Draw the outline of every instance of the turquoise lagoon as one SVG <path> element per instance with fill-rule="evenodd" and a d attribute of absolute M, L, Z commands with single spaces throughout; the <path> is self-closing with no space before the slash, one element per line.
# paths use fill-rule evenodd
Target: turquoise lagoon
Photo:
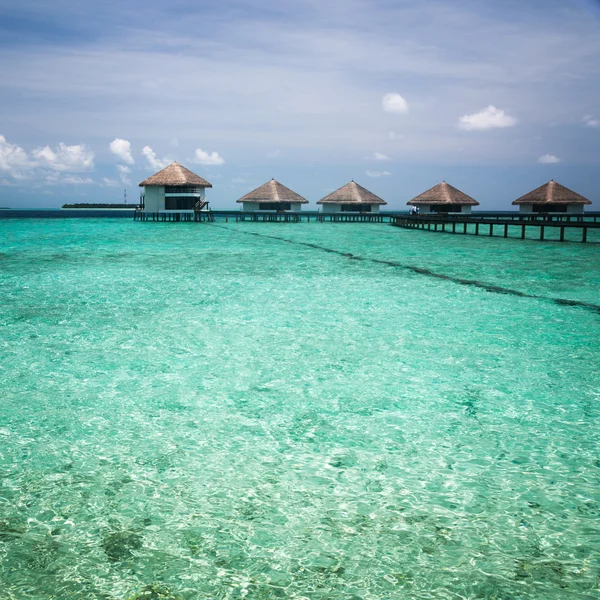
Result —
<path fill-rule="evenodd" d="M 600 343 L 600 246 L 453 236 L 367 224 L 142 224 L 120 219 L 46 220 L 0 221 L 0 598 L 13 600 L 163 598 L 268 599 L 598 598 L 600 594 Z"/>

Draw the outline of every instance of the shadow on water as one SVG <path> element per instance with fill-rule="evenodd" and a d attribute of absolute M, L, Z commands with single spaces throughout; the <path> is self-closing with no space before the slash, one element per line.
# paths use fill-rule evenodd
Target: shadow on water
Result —
<path fill-rule="evenodd" d="M 398 268 L 418 274 L 459 284 L 476 287 L 489 292 L 551 302 L 558 305 L 582 308 L 600 314 L 600 305 L 574 300 L 559 298 L 555 298 L 522 292 L 518 290 L 490 284 L 480 281 L 461 278 L 435 272 L 429 269 L 403 264 L 395 261 L 363 257 L 323 246 L 313 243 L 296 241 L 281 237 L 245 231 L 237 231 L 239 233 L 270 239 L 307 247 L 338 255 L 349 259 L 369 262 Z M 217 227 L 231 231 L 236 231 L 226 226 L 211 224 L 212 227 Z"/>

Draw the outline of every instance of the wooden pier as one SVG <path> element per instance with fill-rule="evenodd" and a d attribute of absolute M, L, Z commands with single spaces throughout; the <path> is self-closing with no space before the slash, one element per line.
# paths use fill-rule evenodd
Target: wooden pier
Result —
<path fill-rule="evenodd" d="M 524 239 L 534 239 L 542 241 L 573 241 L 588 242 L 589 231 L 600 231 L 600 212 L 592 212 L 581 214 L 530 214 L 498 212 L 480 212 L 469 214 L 427 214 L 415 215 L 392 213 L 324 213 L 316 211 L 287 212 L 257 211 L 247 212 L 236 210 L 165 211 L 154 213 L 135 210 L 134 220 L 160 222 L 213 222 L 217 220 L 226 222 L 260 222 L 283 223 L 317 222 L 324 223 L 389 223 L 398 227 L 456 234 Z M 556 231 L 558 235 L 549 235 L 549 231 Z"/>
<path fill-rule="evenodd" d="M 134 214 L 134 220 L 139 221 L 170 222 L 212 222 L 215 220 L 213 211 L 196 211 L 192 212 L 188 211 L 170 212 L 165 211 L 161 212 L 147 212 L 140 210 L 136 210 Z"/>
<path fill-rule="evenodd" d="M 600 230 L 600 213 L 595 213 L 578 215 L 560 214 L 538 214 L 534 215 L 524 214 L 507 215 L 500 213 L 485 213 L 465 215 L 443 215 L 439 214 L 423 215 L 393 215 L 392 224 L 398 227 L 465 235 L 482 235 L 494 237 L 525 239 L 535 239 L 541 241 L 572 241 L 565 239 L 565 232 L 577 233 L 578 239 L 583 243 L 588 242 L 588 230 Z M 548 237 L 548 230 L 558 230 L 558 239 Z M 527 237 L 527 233 L 535 232 L 534 237 Z M 508 236 L 516 230 L 517 234 Z"/>
<path fill-rule="evenodd" d="M 316 221 L 314 222 L 357 223 L 391 223 L 394 215 L 379 213 L 324 213 L 313 211 L 288 212 L 258 211 L 247 212 L 236 210 L 217 210 L 189 212 L 169 212 L 165 211 L 155 213 L 136 210 L 133 220 L 161 222 L 201 222 L 205 221 L 212 222 L 218 219 L 227 222 L 271 222 L 294 223 Z"/>

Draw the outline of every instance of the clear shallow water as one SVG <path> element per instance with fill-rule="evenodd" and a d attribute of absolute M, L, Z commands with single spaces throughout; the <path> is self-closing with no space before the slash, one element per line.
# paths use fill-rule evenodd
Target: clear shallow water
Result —
<path fill-rule="evenodd" d="M 553 297 L 599 305 L 600 251 L 597 246 L 451 236 L 361 224 L 145 224 L 105 219 L 78 221 L 13 221 L 0 223 L 0 395 L 0 599 L 119 599 L 133 597 L 155 583 L 154 598 L 504 598 L 596 598 L 600 593 L 600 413 L 598 379 L 600 314 L 593 309 L 555 304 Z M 488 291 L 370 260 L 390 261 L 543 298 Z M 355 257 L 323 251 L 323 246 Z"/>

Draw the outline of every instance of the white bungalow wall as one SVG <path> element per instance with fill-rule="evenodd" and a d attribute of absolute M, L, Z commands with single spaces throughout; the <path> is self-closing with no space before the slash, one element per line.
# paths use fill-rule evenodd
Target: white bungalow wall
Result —
<path fill-rule="evenodd" d="M 340 204 L 324 203 L 322 206 L 322 210 L 323 214 L 346 213 L 350 211 L 342 211 Z M 376 204 L 371 204 L 371 214 L 379 213 L 380 205 Z M 360 212 L 360 208 L 357 206 L 356 212 Z"/>
<path fill-rule="evenodd" d="M 428 214 L 436 212 L 432 210 L 432 205 L 423 204 L 419 204 L 419 214 Z M 461 205 L 461 209 L 460 214 L 469 214 L 473 211 L 471 205 Z M 409 205 L 409 212 L 411 211 L 411 207 Z M 452 214 L 457 214 L 456 212 Z"/>
<path fill-rule="evenodd" d="M 242 212 L 252 212 L 260 210 L 260 203 L 254 202 L 242 202 Z M 289 212 L 297 212 L 302 210 L 302 203 L 291 203 Z M 276 212 L 274 211 L 264 211 L 267 212 Z"/>
<path fill-rule="evenodd" d="M 166 211 L 165 206 L 165 190 L 164 186 L 149 186 L 144 188 L 144 194 L 145 198 L 144 203 L 145 207 L 143 212 L 164 212 L 162 211 L 171 212 L 192 212 L 190 211 Z M 195 192 L 192 194 L 178 193 L 173 195 L 182 196 L 188 196 L 192 195 L 200 199 L 205 199 L 205 189 L 201 188 L 199 192 Z"/>
<path fill-rule="evenodd" d="M 584 214 L 584 204 L 567 204 L 567 214 Z M 533 204 L 519 204 L 519 213 L 533 213 Z"/>
<path fill-rule="evenodd" d="M 149 186 L 144 188 L 144 194 L 145 198 L 144 203 L 144 212 L 159 212 L 165 210 L 165 198 L 164 187 L 160 186 Z"/>

